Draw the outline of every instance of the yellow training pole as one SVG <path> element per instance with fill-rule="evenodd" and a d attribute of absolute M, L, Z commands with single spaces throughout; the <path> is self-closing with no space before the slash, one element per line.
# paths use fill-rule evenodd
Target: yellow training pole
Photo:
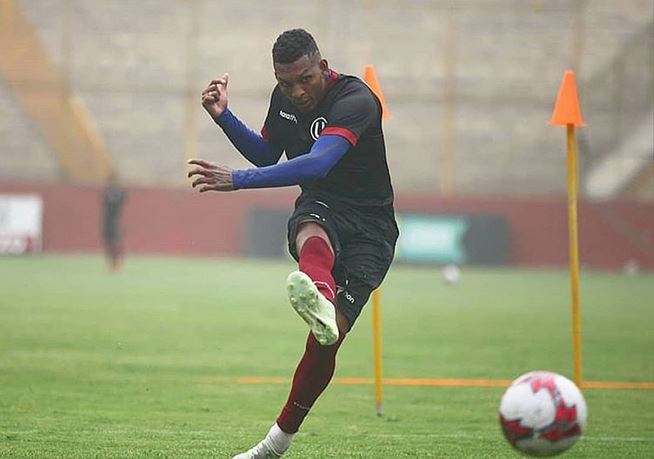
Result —
<path fill-rule="evenodd" d="M 572 305 L 573 357 L 574 369 L 574 380 L 578 387 L 582 386 L 581 337 L 579 292 L 579 262 L 578 239 L 577 210 L 577 152 L 575 134 L 575 127 L 584 125 L 581 115 L 577 93 L 574 72 L 566 69 L 558 94 L 550 124 L 566 127 L 567 131 L 567 159 L 568 181 L 568 217 L 569 239 L 569 256 L 571 283 Z"/>
<path fill-rule="evenodd" d="M 383 387 L 382 380 L 383 376 L 382 345 L 381 322 L 381 316 L 380 293 L 378 288 L 372 293 L 373 301 L 373 309 L 372 313 L 373 325 L 373 354 L 374 378 L 376 414 L 380 417 L 383 413 Z"/>
<path fill-rule="evenodd" d="M 574 366 L 574 380 L 577 385 L 581 387 L 582 377 L 581 350 L 581 334 L 580 317 L 579 294 L 579 266 L 578 243 L 577 206 L 577 157 L 575 131 L 574 125 L 568 123 L 567 128 L 567 155 L 568 177 L 568 205 L 569 239 L 570 272 L 571 280 L 572 310 L 573 348 Z"/>
<path fill-rule="evenodd" d="M 372 313 L 373 325 L 373 355 L 374 377 L 375 394 L 376 412 L 379 417 L 383 414 L 383 394 L 382 379 L 383 375 L 382 352 L 381 316 L 380 293 L 378 288 L 372 292 L 373 309 Z M 392 118 L 390 114 L 373 65 L 368 64 L 364 68 L 364 72 L 363 79 L 380 101 L 382 108 L 382 119 L 385 120 Z"/>

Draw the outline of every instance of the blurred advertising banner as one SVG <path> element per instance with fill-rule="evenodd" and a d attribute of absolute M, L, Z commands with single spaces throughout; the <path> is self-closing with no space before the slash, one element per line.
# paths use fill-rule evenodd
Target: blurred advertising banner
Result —
<path fill-rule="evenodd" d="M 43 202 L 40 196 L 23 194 L 0 194 L 0 255 L 13 254 L 21 254 L 41 251 L 42 239 L 42 224 Z"/>
<path fill-rule="evenodd" d="M 400 234 L 397 245 L 395 261 L 404 263 L 417 264 L 497 265 L 507 264 L 509 260 L 510 234 L 509 221 L 501 215 L 476 214 L 472 215 L 454 214 L 418 214 L 398 213 L 397 218 Z M 286 225 L 290 210 L 254 208 L 248 212 L 244 242 L 243 253 L 250 257 L 275 258 L 287 256 Z"/>
<path fill-rule="evenodd" d="M 256 207 L 249 210 L 247 216 L 243 252 L 247 257 L 266 258 L 280 258 L 288 255 L 286 235 L 287 220 L 290 216 L 290 210 L 286 209 L 280 209 L 260 208 Z"/>
<path fill-rule="evenodd" d="M 397 218 L 400 232 L 395 259 L 399 262 L 425 264 L 480 264 L 487 265 L 508 263 L 509 250 L 509 224 L 503 216 L 495 215 L 450 215 L 428 214 L 399 214 Z"/>

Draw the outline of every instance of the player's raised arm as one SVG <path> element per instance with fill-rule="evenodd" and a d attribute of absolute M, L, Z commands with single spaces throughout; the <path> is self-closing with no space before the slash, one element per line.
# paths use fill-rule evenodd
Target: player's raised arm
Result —
<path fill-rule="evenodd" d="M 208 85 L 202 92 L 202 105 L 212 118 L 216 120 L 222 115 L 227 108 L 228 102 L 228 96 L 227 87 L 229 79 L 229 74 L 225 73 L 220 77 L 211 81 Z"/>
<path fill-rule="evenodd" d="M 212 80 L 202 92 L 202 105 L 215 122 L 221 127 L 231 142 L 245 158 L 258 167 L 267 166 L 277 163 L 282 153 L 281 149 L 269 143 L 259 134 L 251 130 L 234 115 L 228 108 L 228 89 L 229 76 L 226 72 L 219 78 Z"/>
<path fill-rule="evenodd" d="M 188 172 L 187 176 L 195 179 L 192 183 L 193 188 L 198 187 L 199 192 L 212 191 L 233 191 L 232 169 L 226 166 L 213 163 L 199 159 L 190 159 L 187 164 L 198 166 Z"/>
<path fill-rule="evenodd" d="M 241 170 L 233 170 L 226 166 L 220 165 L 197 159 L 189 160 L 189 164 L 199 166 L 189 172 L 188 177 L 196 177 L 192 184 L 193 188 L 199 187 L 199 192 L 210 191 L 230 191 L 246 188 L 266 188 L 298 185 L 307 182 L 324 178 L 334 166 L 350 148 L 350 143 L 340 136 L 328 135 L 322 135 L 315 143 L 310 152 L 282 163 L 266 167 Z"/>
<path fill-rule="evenodd" d="M 235 189 L 280 187 L 297 185 L 325 178 L 331 170 L 350 148 L 351 144 L 342 137 L 334 135 L 321 135 L 308 153 L 304 154 L 281 163 L 266 167 L 241 170 L 233 170 L 232 175 L 232 184 Z"/>

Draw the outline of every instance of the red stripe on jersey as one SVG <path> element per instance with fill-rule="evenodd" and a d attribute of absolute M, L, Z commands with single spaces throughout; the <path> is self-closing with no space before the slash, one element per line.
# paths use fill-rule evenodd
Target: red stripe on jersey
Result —
<path fill-rule="evenodd" d="M 327 127 L 321 131 L 321 135 L 335 135 L 340 136 L 346 139 L 352 146 L 356 146 L 358 139 L 354 133 L 348 129 L 339 127 Z"/>
<path fill-rule="evenodd" d="M 261 130 L 261 134 L 264 140 L 268 141 L 270 140 L 270 136 L 268 131 L 265 125 Z"/>
<path fill-rule="evenodd" d="M 333 87 L 336 82 L 337 80 L 338 82 L 339 75 L 338 73 L 331 69 L 329 69 L 329 72 L 328 79 L 325 92 L 327 92 Z"/>

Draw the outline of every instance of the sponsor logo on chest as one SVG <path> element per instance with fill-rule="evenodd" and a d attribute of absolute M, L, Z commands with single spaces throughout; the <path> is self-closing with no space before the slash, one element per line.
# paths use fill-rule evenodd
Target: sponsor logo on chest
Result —
<path fill-rule="evenodd" d="M 297 119 L 295 115 L 287 113 L 280 109 L 279 114 L 282 118 L 288 119 L 286 120 L 292 121 L 297 124 Z"/>

